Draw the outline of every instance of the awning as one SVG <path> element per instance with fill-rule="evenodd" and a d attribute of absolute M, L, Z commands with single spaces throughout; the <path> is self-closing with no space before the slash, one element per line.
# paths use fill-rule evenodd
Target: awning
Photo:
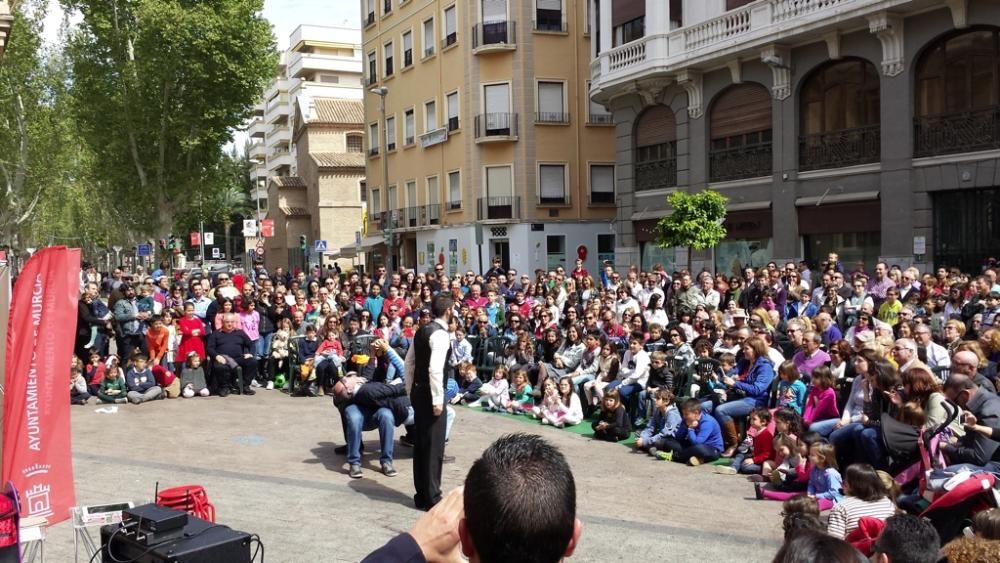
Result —
<path fill-rule="evenodd" d="M 357 256 L 356 247 L 352 244 L 353 245 L 343 247 L 338 250 L 336 254 L 336 258 L 353 258 Z"/>
<path fill-rule="evenodd" d="M 385 240 L 383 236 L 381 235 L 369 236 L 362 239 L 360 247 L 361 251 L 365 252 L 373 249 L 377 246 L 383 244 Z"/>

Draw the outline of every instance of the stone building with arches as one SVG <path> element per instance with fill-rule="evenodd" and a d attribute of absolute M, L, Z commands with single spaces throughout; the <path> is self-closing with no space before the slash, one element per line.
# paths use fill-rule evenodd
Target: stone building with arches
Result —
<path fill-rule="evenodd" d="M 618 0 L 589 0 L 594 31 L 591 99 L 610 108 L 616 127 L 617 262 L 727 271 L 742 265 L 806 258 L 815 266 L 835 250 L 852 269 L 859 260 L 870 270 L 877 260 L 928 268 L 940 264 L 976 271 L 985 256 L 1000 254 L 1000 228 L 994 220 L 1000 210 L 1000 4 L 986 0 Z M 729 197 L 728 238 L 714 250 L 692 254 L 690 264 L 677 264 L 673 249 L 660 249 L 653 243 L 655 221 L 669 213 L 665 197 L 675 189 L 696 192 L 710 187 Z"/>

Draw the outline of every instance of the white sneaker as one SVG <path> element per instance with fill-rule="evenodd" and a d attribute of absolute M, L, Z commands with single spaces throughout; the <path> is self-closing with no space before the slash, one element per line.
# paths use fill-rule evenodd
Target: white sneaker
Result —
<path fill-rule="evenodd" d="M 255 379 L 251 381 L 250 386 L 253 387 L 258 388 L 262 386 L 257 382 L 257 380 L 256 379 Z"/>
<path fill-rule="evenodd" d="M 273 390 L 274 388 L 274 384 L 272 381 L 268 381 L 266 385 L 266 389 L 269 390 Z"/>

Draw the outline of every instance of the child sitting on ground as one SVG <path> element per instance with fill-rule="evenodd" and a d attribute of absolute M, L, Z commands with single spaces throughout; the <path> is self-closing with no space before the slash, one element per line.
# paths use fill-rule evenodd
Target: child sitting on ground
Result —
<path fill-rule="evenodd" d="M 483 384 L 478 377 L 475 365 L 470 362 L 462 362 L 458 367 L 458 391 L 451 404 L 456 404 L 463 403 L 467 404 L 475 402 L 479 399 L 479 391 Z"/>
<path fill-rule="evenodd" d="M 492 378 L 489 383 L 483 384 L 479 390 L 479 399 L 468 406 L 482 406 L 487 410 L 494 410 L 501 411 L 505 410 L 509 401 L 509 392 L 508 369 L 502 365 L 496 367 Z"/>
<path fill-rule="evenodd" d="M 654 406 L 653 413 L 646 427 L 637 439 L 635 446 L 637 450 L 644 451 L 655 457 L 659 449 L 663 449 L 666 445 L 665 438 L 674 438 L 682 422 L 682 418 L 674 400 L 674 394 L 669 388 L 661 387 L 654 392 Z M 655 362 L 657 353 L 662 356 L 662 352 L 653 352 L 653 362 Z"/>
<path fill-rule="evenodd" d="M 819 518 L 820 510 L 816 499 L 808 496 L 797 496 L 784 501 L 782 509 L 783 520 L 782 524 L 785 540 L 790 539 L 800 533 L 807 532 L 825 534 L 826 527 Z"/>
<path fill-rule="evenodd" d="M 118 366 L 118 359 L 115 355 L 108 358 L 108 364 L 104 378 L 101 383 L 98 398 L 105 403 L 116 403 L 120 404 L 126 402 L 126 388 L 123 376 L 121 370 Z"/>
<path fill-rule="evenodd" d="M 846 469 L 843 482 L 843 495 L 833 508 L 829 516 L 828 533 L 832 536 L 843 539 L 857 528 L 859 520 L 863 515 L 884 520 L 896 513 L 896 506 L 888 495 L 888 491 L 879 475 L 870 464 L 852 464 Z"/>
<path fill-rule="evenodd" d="M 777 443 L 778 439 L 784 436 L 790 437 L 793 441 L 797 440 L 799 434 L 801 434 L 801 419 L 797 413 L 791 408 L 780 408 L 773 412 L 774 426 L 774 451 L 775 457 L 764 462 L 762 470 L 763 481 L 767 481 L 772 471 L 783 462 L 783 458 L 778 450 Z"/>
<path fill-rule="evenodd" d="M 794 483 L 797 479 L 801 465 L 806 462 L 800 454 L 797 441 L 789 436 L 779 436 L 774 442 L 778 456 L 783 460 L 769 475 L 771 482 L 780 488 L 783 485 Z"/>
<path fill-rule="evenodd" d="M 657 390 L 661 388 L 671 390 L 673 389 L 673 372 L 667 369 L 666 360 L 666 354 L 661 351 L 650 352 L 650 370 L 645 389 L 640 394 L 640 404 L 644 407 L 650 403 L 650 399 L 655 397 Z M 651 416 L 651 412 L 655 407 L 651 409 L 642 408 L 647 418 Z"/>
<path fill-rule="evenodd" d="M 197 395 L 204 397 L 209 395 L 204 372 L 200 357 L 196 351 L 192 351 L 188 353 L 181 376 L 181 393 L 184 398 L 191 398 Z"/>
<path fill-rule="evenodd" d="M 613 389 L 605 393 L 601 401 L 601 409 L 599 417 L 592 424 L 595 439 L 612 442 L 616 442 L 627 439 L 631 433 L 631 426 L 625 409 L 621 404 L 617 390 Z"/>
<path fill-rule="evenodd" d="M 88 383 L 87 388 L 89 396 L 97 396 L 100 389 L 101 382 L 103 381 L 106 367 L 98 351 L 94 350 L 89 353 L 89 360 L 85 367 L 85 377 Z"/>
<path fill-rule="evenodd" d="M 528 381 L 528 374 L 526 369 L 519 369 L 514 372 L 513 379 L 513 384 L 510 389 L 511 399 L 510 403 L 507 408 L 508 413 L 530 413 L 534 406 L 534 399 L 532 393 L 532 387 Z"/>
<path fill-rule="evenodd" d="M 564 376 L 558 381 L 555 405 L 550 405 L 549 409 L 544 409 L 541 415 L 543 424 L 550 424 L 558 428 L 579 424 L 583 418 L 582 406 L 579 397 L 575 392 L 571 378 Z"/>
<path fill-rule="evenodd" d="M 543 388 L 541 404 L 532 408 L 531 417 L 537 419 L 544 419 L 545 414 L 554 413 L 558 413 L 560 409 L 560 404 L 557 385 L 555 381 L 551 379 L 547 379 L 542 384 Z"/>
<path fill-rule="evenodd" d="M 772 418 L 770 411 L 762 407 L 756 407 L 749 416 L 749 423 L 750 427 L 744 440 L 737 449 L 730 466 L 716 466 L 715 473 L 721 474 L 748 474 L 753 475 L 760 474 L 762 470 L 762 464 L 773 456 L 774 450 L 774 437 L 768 426 Z"/>
<path fill-rule="evenodd" d="M 779 407 L 787 407 L 792 409 L 801 416 L 805 405 L 807 393 L 806 385 L 801 380 L 801 375 L 797 367 L 793 361 L 787 360 L 780 365 L 778 372 L 780 380 L 778 387 L 778 403 Z"/>
<path fill-rule="evenodd" d="M 71 404 L 80 405 L 86 405 L 90 398 L 90 394 L 88 393 L 87 382 L 83 376 L 81 367 L 77 364 L 70 367 L 70 396 Z"/>
<path fill-rule="evenodd" d="M 697 399 L 688 399 L 680 406 L 684 423 L 679 427 L 676 438 L 665 438 L 665 451 L 658 454 L 659 459 L 669 459 L 694 466 L 717 460 L 724 447 L 720 428 L 718 422 L 710 415 L 704 412 L 701 405 Z"/>
<path fill-rule="evenodd" d="M 146 364 L 148 359 L 143 355 L 139 354 L 132 357 L 132 365 L 128 370 L 126 377 L 126 385 L 128 390 L 127 397 L 129 401 L 134 404 L 138 404 L 159 398 L 162 393 L 162 389 L 156 385 L 156 380 L 150 368 Z"/>
<path fill-rule="evenodd" d="M 770 476 L 766 479 L 767 483 L 760 487 L 764 499 L 783 501 L 806 492 L 808 488 L 809 477 L 813 467 L 809 458 L 809 454 L 813 445 L 825 441 L 816 432 L 805 432 L 797 440 L 797 449 L 800 462 L 795 466 L 794 479 L 791 474 L 785 474 L 790 478 L 771 480 Z M 781 440 L 780 435 L 775 441 Z"/>

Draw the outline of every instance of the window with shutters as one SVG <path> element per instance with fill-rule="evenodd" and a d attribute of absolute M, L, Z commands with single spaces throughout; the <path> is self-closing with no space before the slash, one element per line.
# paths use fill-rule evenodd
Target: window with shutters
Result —
<path fill-rule="evenodd" d="M 373 51 L 368 54 L 368 83 L 369 85 L 377 83 L 377 58 L 376 53 L 377 52 Z"/>
<path fill-rule="evenodd" d="M 436 38 L 434 32 L 434 18 L 430 18 L 423 21 L 422 46 L 423 44 L 423 57 L 428 57 L 434 54 L 436 46 Z"/>
<path fill-rule="evenodd" d="M 368 201 L 370 212 L 370 217 L 379 214 L 381 211 L 381 193 L 379 188 L 371 188 L 371 196 Z"/>
<path fill-rule="evenodd" d="M 395 150 L 396 146 L 396 130 L 395 117 L 386 117 L 386 152 Z"/>
<path fill-rule="evenodd" d="M 605 125 L 613 123 L 613 116 L 602 104 L 595 102 L 591 99 L 589 94 L 591 87 L 591 81 L 587 81 L 587 85 L 585 94 L 588 105 L 588 115 L 587 120 L 588 124 L 598 124 Z"/>
<path fill-rule="evenodd" d="M 375 0 L 367 0 L 366 4 L 367 6 L 367 14 L 365 23 L 366 27 L 374 24 L 376 19 Z"/>
<path fill-rule="evenodd" d="M 346 137 L 346 142 L 347 152 L 352 153 L 364 153 L 363 140 L 363 135 L 358 133 L 354 134 L 348 134 Z"/>
<path fill-rule="evenodd" d="M 360 190 L 359 198 L 362 203 L 366 203 L 368 199 L 368 191 L 366 182 L 363 179 L 359 184 L 359 192 Z"/>
<path fill-rule="evenodd" d="M 393 61 L 393 44 L 391 41 L 384 44 L 384 76 L 387 77 L 392 76 L 394 72 Z"/>
<path fill-rule="evenodd" d="M 816 69 L 804 82 L 800 96 L 799 170 L 824 169 L 878 162 L 880 158 L 881 139 L 880 134 L 880 80 L 878 72 L 872 63 L 864 59 L 846 58 L 839 61 L 832 61 Z"/>
<path fill-rule="evenodd" d="M 392 211 L 397 210 L 399 207 L 397 197 L 397 186 L 389 186 L 387 192 L 386 209 Z"/>
<path fill-rule="evenodd" d="M 480 200 L 478 216 L 479 219 L 505 219 L 514 217 L 514 212 L 516 199 L 513 195 L 513 165 L 508 165 L 485 167 L 484 171 L 486 192 L 486 198 Z"/>
<path fill-rule="evenodd" d="M 461 208 L 462 204 L 461 176 L 460 171 L 453 171 L 448 173 L 448 209 L 454 210 Z"/>
<path fill-rule="evenodd" d="M 403 64 L 402 68 L 410 67 L 413 63 L 412 42 L 412 31 L 407 31 L 402 34 Z"/>
<path fill-rule="evenodd" d="M 917 157 L 988 150 L 1000 148 L 1000 55 L 1000 29 L 982 26 L 950 33 L 938 39 L 924 51 L 916 65 L 916 83 L 914 152 Z"/>
<path fill-rule="evenodd" d="M 433 176 L 426 178 L 427 202 L 427 215 L 428 223 L 432 225 L 440 224 L 440 209 L 439 180 L 437 176 Z"/>
<path fill-rule="evenodd" d="M 563 22 L 562 5 L 562 0 L 535 0 L 536 6 L 534 24 L 536 30 L 541 31 L 565 31 L 565 27 Z"/>
<path fill-rule="evenodd" d="M 415 140 L 415 128 L 414 109 L 407 109 L 404 114 L 404 146 L 409 146 L 414 144 Z"/>
<path fill-rule="evenodd" d="M 750 83 L 732 86 L 719 95 L 713 103 L 710 113 L 710 130 L 711 144 L 709 159 L 710 181 L 721 181 L 768 176 L 772 174 L 772 99 L 769 91 L 762 85 Z"/>
<path fill-rule="evenodd" d="M 590 204 L 615 204 L 614 168 L 614 164 L 592 164 L 590 167 Z"/>
<path fill-rule="evenodd" d="M 368 138 L 369 148 L 369 155 L 373 156 L 379 154 L 379 146 L 380 142 L 379 137 L 379 127 L 377 123 L 373 123 L 369 125 L 369 134 Z"/>
<path fill-rule="evenodd" d="M 417 227 L 419 215 L 417 211 L 417 202 L 416 181 L 409 181 L 406 183 L 405 192 L 406 200 L 405 204 L 406 210 L 404 218 L 407 226 L 412 227 Z"/>
<path fill-rule="evenodd" d="M 460 126 L 460 122 L 459 118 L 460 112 L 459 99 L 459 95 L 457 91 L 446 94 L 447 116 L 448 120 L 447 125 L 449 132 L 453 132 L 458 130 Z"/>
<path fill-rule="evenodd" d="M 444 10 L 444 33 L 443 46 L 445 47 L 453 45 L 457 42 L 457 19 L 456 6 L 452 5 Z"/>
<path fill-rule="evenodd" d="M 539 189 L 539 204 L 569 204 L 567 192 L 567 168 L 565 164 L 540 164 L 538 177 Z"/>
<path fill-rule="evenodd" d="M 432 100 L 424 103 L 424 122 L 425 126 L 424 133 L 437 129 L 436 104 L 436 100 Z"/>
<path fill-rule="evenodd" d="M 476 40 L 477 45 L 508 44 L 514 42 L 512 37 L 508 35 L 509 29 L 514 23 L 508 21 L 507 8 L 507 0 L 481 0 L 482 23 L 479 27 L 478 36 Z"/>
<path fill-rule="evenodd" d="M 634 190 L 639 191 L 668 188 L 677 185 L 676 138 L 676 120 L 672 109 L 663 105 L 656 105 L 646 109 L 637 120 L 634 132 L 635 149 L 633 161 Z"/>
<path fill-rule="evenodd" d="M 483 86 L 483 105 L 484 113 L 480 120 L 478 117 L 476 127 L 477 131 L 476 138 L 496 136 L 506 137 L 516 135 L 516 115 L 511 112 L 510 83 L 501 83 L 499 84 L 489 84 Z"/>
<path fill-rule="evenodd" d="M 537 82 L 537 110 L 535 118 L 537 123 L 569 123 L 569 114 L 566 112 L 564 94 L 565 86 L 564 82 L 542 81 Z"/>

